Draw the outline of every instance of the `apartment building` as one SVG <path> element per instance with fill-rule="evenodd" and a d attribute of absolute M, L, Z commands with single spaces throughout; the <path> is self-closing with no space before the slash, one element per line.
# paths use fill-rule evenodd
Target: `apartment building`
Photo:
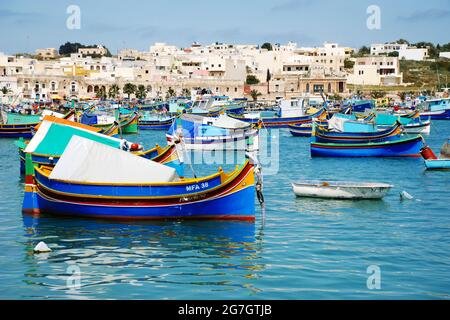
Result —
<path fill-rule="evenodd" d="M 369 57 L 365 57 L 353 59 L 355 63 L 352 74 L 348 75 L 348 83 L 355 85 L 374 85 L 378 86 L 403 85 L 403 75 L 400 71 L 399 57 L 375 56 L 371 56 Z"/>

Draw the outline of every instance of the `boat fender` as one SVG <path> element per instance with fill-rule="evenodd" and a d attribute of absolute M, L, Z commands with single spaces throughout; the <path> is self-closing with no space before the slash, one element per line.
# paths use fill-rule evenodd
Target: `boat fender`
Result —
<path fill-rule="evenodd" d="M 48 253 L 52 251 L 47 245 L 45 242 L 41 242 L 33 249 L 34 253 Z"/>
<path fill-rule="evenodd" d="M 131 144 L 130 151 L 138 151 L 142 150 L 142 146 L 136 143 L 132 143 L 134 144 Z"/>
<path fill-rule="evenodd" d="M 424 146 L 426 147 L 422 148 L 420 152 L 422 156 L 425 160 L 435 160 L 439 159 L 437 157 L 429 146 Z"/>
<path fill-rule="evenodd" d="M 415 198 L 407 192 L 405 191 L 403 191 L 402 193 L 401 191 L 400 198 L 401 201 L 406 200 L 412 200 Z"/>

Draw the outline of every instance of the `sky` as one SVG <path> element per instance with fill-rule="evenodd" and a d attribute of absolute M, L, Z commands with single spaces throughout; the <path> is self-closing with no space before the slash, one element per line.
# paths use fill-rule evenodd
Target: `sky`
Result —
<path fill-rule="evenodd" d="M 450 43 L 450 0 L 278 0 L 128 0 L 124 1 L 106 0 L 13 0 L 0 0 L 0 51 L 9 54 L 24 52 L 34 52 L 36 48 L 58 47 L 68 41 L 86 44 L 104 44 L 115 55 L 119 49 L 132 48 L 146 51 L 153 42 L 163 42 L 185 48 L 196 41 L 202 44 L 217 42 L 251 44 L 296 42 L 300 46 L 320 46 L 326 41 L 357 48 L 374 43 L 382 43 L 403 38 L 412 42 L 427 41 L 435 43 Z M 66 9 L 71 5 L 79 6 L 81 14 L 81 28 L 72 30 L 65 26 L 69 16 Z M 381 25 L 379 29 L 370 30 L 367 26 L 367 8 L 373 4 L 380 8 Z"/>

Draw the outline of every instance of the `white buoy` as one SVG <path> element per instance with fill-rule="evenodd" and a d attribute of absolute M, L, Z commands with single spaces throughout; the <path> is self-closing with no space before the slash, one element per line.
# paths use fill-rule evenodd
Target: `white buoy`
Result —
<path fill-rule="evenodd" d="M 52 251 L 47 245 L 46 243 L 42 242 L 41 242 L 34 248 L 34 252 L 37 253 L 47 253 Z"/>
<path fill-rule="evenodd" d="M 403 200 L 412 200 L 415 198 L 407 192 L 405 191 L 403 191 L 400 195 L 400 199 Z"/>

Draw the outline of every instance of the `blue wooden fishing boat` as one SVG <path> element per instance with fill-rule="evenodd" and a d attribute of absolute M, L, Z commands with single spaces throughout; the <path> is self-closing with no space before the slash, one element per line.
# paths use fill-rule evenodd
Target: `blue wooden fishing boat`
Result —
<path fill-rule="evenodd" d="M 351 99 L 344 102 L 344 106 L 350 108 L 351 112 L 365 112 L 367 108 L 368 109 L 374 109 L 375 107 L 375 101 L 373 100 L 363 100 L 355 99 Z"/>
<path fill-rule="evenodd" d="M 387 129 L 375 132 L 339 132 L 331 131 L 323 127 L 317 125 L 313 125 L 312 141 L 316 142 L 325 143 L 361 143 L 378 142 L 391 141 L 400 139 L 403 131 L 402 126 L 398 121 L 396 124 Z"/>
<path fill-rule="evenodd" d="M 189 114 L 184 114 L 176 121 L 174 121 L 165 137 L 169 143 L 173 143 L 182 142 L 182 146 L 187 150 L 242 150 L 255 151 L 259 149 L 259 130 L 248 123 L 237 120 L 226 115 L 221 115 L 217 118 L 209 117 L 205 117 Z"/>
<path fill-rule="evenodd" d="M 21 137 L 26 138 L 31 138 L 33 128 L 39 123 L 41 115 L 25 115 L 18 113 L 9 113 L 2 111 L 0 113 L 0 138 L 17 138 Z"/>
<path fill-rule="evenodd" d="M 163 148 L 157 145 L 153 148 L 148 150 L 143 150 L 142 146 L 128 142 L 128 141 L 104 135 L 97 131 L 102 129 L 92 127 L 62 119 L 47 116 L 40 125 L 34 137 L 29 142 L 22 139 L 15 142 L 19 149 L 20 166 L 22 174 L 25 169 L 25 159 L 26 153 L 29 153 L 34 164 L 41 165 L 54 166 L 59 160 L 71 138 L 75 135 L 81 136 L 118 149 L 126 150 L 141 157 L 174 167 L 181 175 L 182 171 L 182 167 L 175 145 L 170 145 Z"/>
<path fill-rule="evenodd" d="M 154 115 L 150 114 L 144 114 L 139 120 L 138 127 L 139 125 L 139 129 L 144 130 L 168 130 L 172 124 L 176 117 Z"/>
<path fill-rule="evenodd" d="M 426 119 L 429 117 L 433 120 L 450 120 L 450 98 L 443 98 L 441 99 L 436 99 L 424 101 L 423 104 L 424 105 L 423 110 L 420 114 L 421 119 Z"/>
<path fill-rule="evenodd" d="M 311 123 L 307 123 L 305 124 L 289 125 L 289 127 L 288 127 L 291 134 L 296 137 L 311 137 L 312 133 L 312 125 Z"/>
<path fill-rule="evenodd" d="M 375 121 L 379 128 L 385 128 L 391 126 L 397 122 L 400 122 L 403 126 L 404 132 L 412 134 L 429 134 L 431 129 L 431 122 L 430 118 L 422 120 L 418 111 L 414 111 L 403 115 L 397 115 L 386 113 L 377 113 Z"/>
<path fill-rule="evenodd" d="M 141 220 L 146 219 L 209 219 L 254 220 L 255 207 L 254 166 L 249 160 L 228 174 L 220 170 L 215 174 L 203 178 L 187 179 L 179 178 L 174 169 L 102 144 L 75 135 L 71 140 L 60 160 L 54 168 L 42 166 L 35 168 L 28 155 L 26 166 L 26 182 L 23 206 L 23 212 L 35 214 L 46 213 L 60 215 L 109 219 Z"/>
<path fill-rule="evenodd" d="M 289 128 L 290 125 L 299 125 L 307 123 L 311 123 L 313 119 L 317 118 L 318 119 L 325 119 L 327 115 L 327 111 L 325 109 L 321 109 L 321 110 L 314 114 L 295 117 L 286 117 L 274 116 L 276 115 L 270 117 L 264 116 L 251 117 L 239 116 L 231 114 L 229 116 L 241 121 L 249 123 L 256 124 L 261 123 L 263 127 L 268 128 Z"/>
<path fill-rule="evenodd" d="M 412 138 L 404 138 L 392 141 L 379 142 L 343 144 L 341 143 L 327 143 L 311 142 L 311 156 L 314 157 L 420 157 L 420 151 L 424 144 L 423 139 L 420 135 Z"/>

